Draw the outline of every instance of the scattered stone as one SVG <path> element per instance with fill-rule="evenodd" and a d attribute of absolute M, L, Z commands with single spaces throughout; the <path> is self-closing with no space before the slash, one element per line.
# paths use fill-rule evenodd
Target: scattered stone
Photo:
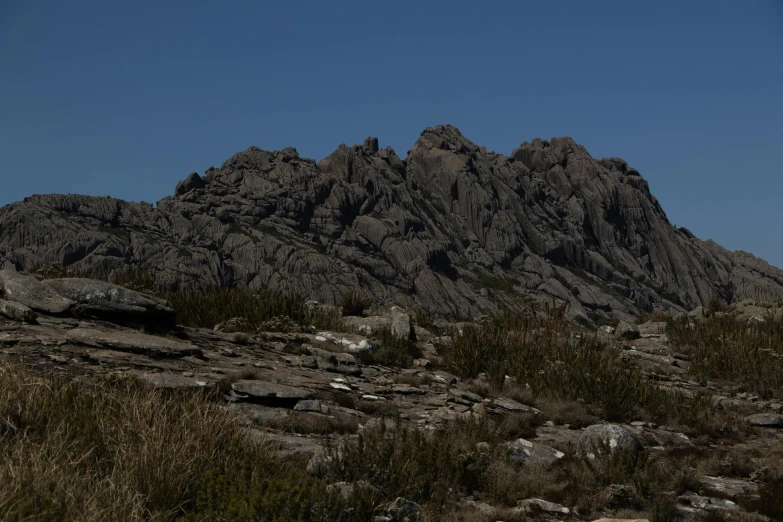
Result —
<path fill-rule="evenodd" d="M 322 413 L 322 410 L 325 406 L 318 400 L 302 400 L 297 402 L 293 409 L 297 411 L 311 412 Z"/>
<path fill-rule="evenodd" d="M 686 491 L 684 494 L 679 496 L 678 499 L 682 504 L 698 509 L 709 511 L 727 510 L 734 511 L 741 509 L 736 503 L 730 500 L 711 497 L 705 497 L 689 491 Z"/>
<path fill-rule="evenodd" d="M 36 323 L 37 315 L 32 309 L 25 305 L 0 299 L 0 315 L 18 322 L 32 323 Z"/>
<path fill-rule="evenodd" d="M 337 390 L 347 392 L 351 392 L 352 390 L 349 386 L 340 383 L 332 382 L 331 384 L 330 382 L 330 387 Z"/>
<path fill-rule="evenodd" d="M 623 426 L 612 424 L 599 424 L 587 427 L 579 437 L 578 444 L 580 454 L 592 460 L 601 455 L 613 455 L 619 451 L 623 451 L 627 452 L 630 459 L 635 462 L 642 448 L 641 444 L 635 435 Z"/>
<path fill-rule="evenodd" d="M 33 277 L 24 275 L 20 273 L 3 270 L 0 274 L 0 287 L 4 292 L 5 299 L 25 306 L 37 312 L 52 315 L 62 315 L 69 311 L 75 305 L 74 301 L 62 296 L 48 286 Z"/>
<path fill-rule="evenodd" d="M 414 359 L 413 364 L 414 367 L 427 368 L 431 365 L 431 362 L 427 359 Z"/>
<path fill-rule="evenodd" d="M 542 512 L 551 513 L 564 514 L 566 515 L 570 513 L 570 509 L 559 504 L 535 498 L 532 498 L 519 501 L 518 505 L 525 513 L 534 514 Z"/>
<path fill-rule="evenodd" d="M 762 413 L 748 416 L 746 419 L 749 424 L 753 426 L 778 429 L 783 428 L 783 417 L 779 415 Z"/>
<path fill-rule="evenodd" d="M 624 321 L 621 321 L 617 326 L 614 334 L 617 339 L 632 340 L 638 339 L 641 335 L 637 326 Z"/>
<path fill-rule="evenodd" d="M 437 370 L 439 371 L 434 372 L 434 380 L 440 383 L 445 384 L 450 386 L 455 384 L 458 382 L 458 378 L 452 374 L 441 370 Z"/>
<path fill-rule="evenodd" d="M 385 510 L 386 516 L 393 522 L 412 522 L 420 520 L 422 515 L 422 507 L 411 501 L 401 497 L 397 497 Z"/>
<path fill-rule="evenodd" d="M 565 454 L 555 449 L 545 445 L 532 442 L 522 438 L 520 438 L 514 441 L 506 443 L 502 446 L 506 449 L 509 461 L 514 462 L 548 465 L 564 457 Z"/>
<path fill-rule="evenodd" d="M 302 345 L 315 359 L 318 369 L 326 371 L 351 375 L 361 375 L 362 372 L 355 357 L 347 353 L 337 353 L 324 350 L 307 345 Z"/>

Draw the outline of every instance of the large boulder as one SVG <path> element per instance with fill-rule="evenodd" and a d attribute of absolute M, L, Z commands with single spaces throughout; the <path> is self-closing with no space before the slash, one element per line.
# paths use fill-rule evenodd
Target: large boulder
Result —
<path fill-rule="evenodd" d="M 74 313 L 121 321 L 134 322 L 163 326 L 174 326 L 176 318 L 175 311 L 171 308 L 169 303 L 161 299 L 103 281 L 91 279 L 77 278 L 43 280 L 43 284 L 58 294 L 76 303 L 73 309 Z"/>
<path fill-rule="evenodd" d="M 37 314 L 25 305 L 0 299 L 0 315 L 15 321 L 30 323 L 35 323 L 37 318 Z"/>
<path fill-rule="evenodd" d="M 630 461 L 635 462 L 642 449 L 640 441 L 631 431 L 624 427 L 616 424 L 597 424 L 585 428 L 578 440 L 579 454 L 591 460 L 598 458 L 608 458 L 622 452 Z"/>
<path fill-rule="evenodd" d="M 410 316 L 401 308 L 396 306 L 391 308 L 391 333 L 395 336 L 407 340 L 415 340 L 415 332 L 412 325 Z"/>
<path fill-rule="evenodd" d="M 33 310 L 44 314 L 59 315 L 69 312 L 74 305 L 74 301 L 63 296 L 47 285 L 30 276 L 13 271 L 3 270 L 0 274 L 0 287 L 6 300 L 21 304 Z"/>

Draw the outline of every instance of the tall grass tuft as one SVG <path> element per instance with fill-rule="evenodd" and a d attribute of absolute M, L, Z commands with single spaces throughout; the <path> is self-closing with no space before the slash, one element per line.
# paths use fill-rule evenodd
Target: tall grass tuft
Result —
<path fill-rule="evenodd" d="M 168 520 L 179 518 L 186 520 L 228 519 L 299 520 L 336 519 L 346 506 L 344 501 L 328 493 L 324 484 L 304 473 L 304 462 L 283 462 L 275 456 L 274 446 L 245 437 L 233 416 L 206 397 L 183 393 L 164 394 L 123 379 L 92 384 L 35 376 L 14 365 L 0 362 L 0 413 L 18 429 L 15 437 L 0 437 L 0 512 L 5 520 Z M 364 520 L 372 506 L 353 504 L 356 517 L 345 520 Z"/>
<path fill-rule="evenodd" d="M 774 317 L 770 314 L 762 321 L 748 320 L 729 315 L 717 316 L 713 315 L 701 321 L 691 322 L 687 318 L 671 319 L 667 324 L 667 334 L 672 344 L 691 357 L 690 372 L 699 379 L 732 382 L 765 398 L 783 396 L 783 319 Z"/>
<path fill-rule="evenodd" d="M 285 317 L 300 325 L 306 324 L 309 318 L 304 305 L 304 299 L 295 295 L 277 293 L 267 290 L 261 290 L 254 292 L 238 289 L 216 288 L 202 291 L 189 291 L 165 294 L 164 298 L 169 301 L 177 312 L 177 320 L 181 325 L 194 327 L 212 328 L 218 324 L 233 318 L 240 318 L 247 329 L 253 331 L 259 328 L 265 322 L 278 317 Z"/>
<path fill-rule="evenodd" d="M 527 385 L 536 396 L 582 401 L 597 407 L 605 419 L 620 421 L 632 420 L 646 410 L 657 422 L 681 422 L 691 427 L 710 431 L 721 425 L 716 419 L 718 415 L 711 406 L 708 399 L 698 396 L 691 398 L 664 389 L 644 378 L 640 370 L 624 361 L 620 349 L 605 342 L 590 334 L 575 335 L 569 331 L 564 315 L 565 309 L 551 309 L 544 317 L 511 312 L 496 316 L 482 323 L 463 326 L 462 332 L 454 332 L 452 345 L 445 348 L 444 358 L 448 368 L 464 378 L 474 378 L 484 371 L 490 386 L 501 391 L 509 377 L 521 384 Z"/>
<path fill-rule="evenodd" d="M 341 296 L 339 305 L 342 309 L 343 315 L 348 316 L 361 316 L 372 304 L 372 299 L 369 297 L 364 295 L 361 291 L 355 289 L 350 291 L 344 292 Z"/>

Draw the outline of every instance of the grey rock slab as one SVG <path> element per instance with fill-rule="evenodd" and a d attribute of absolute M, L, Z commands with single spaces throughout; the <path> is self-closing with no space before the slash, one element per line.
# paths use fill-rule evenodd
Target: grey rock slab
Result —
<path fill-rule="evenodd" d="M 35 278 L 20 273 L 3 270 L 0 274 L 0 287 L 3 291 L 5 299 L 28 307 L 33 310 L 45 314 L 59 315 L 67 312 L 75 305 L 73 301 L 61 295 Z"/>
<path fill-rule="evenodd" d="M 542 465 L 549 465 L 564 457 L 564 453 L 545 445 L 529 441 L 520 437 L 519 439 L 506 443 L 503 446 L 507 453 L 508 460 L 512 462 L 526 463 Z"/>
<path fill-rule="evenodd" d="M 746 419 L 750 425 L 764 428 L 783 429 L 783 416 L 772 414 L 761 413 L 748 416 Z"/>
<path fill-rule="evenodd" d="M 164 337 L 156 336 L 125 330 L 102 330 L 80 327 L 66 331 L 65 338 L 68 342 L 100 347 L 118 351 L 147 355 L 153 357 L 182 357 L 192 355 L 202 355 L 201 349 L 191 344 Z"/>
<path fill-rule="evenodd" d="M 0 299 L 0 315 L 18 322 L 35 323 L 37 318 L 37 314 L 32 309 L 25 305 Z"/>
<path fill-rule="evenodd" d="M 740 479 L 708 476 L 699 476 L 699 481 L 700 491 L 706 494 L 730 499 L 735 501 L 741 498 L 746 498 L 755 496 L 758 492 L 759 486 L 752 482 Z"/>
<path fill-rule="evenodd" d="M 346 353 L 336 353 L 305 345 L 312 357 L 314 357 L 318 369 L 326 371 L 340 373 L 350 375 L 361 375 L 362 371 L 356 359 L 353 355 Z"/>
<path fill-rule="evenodd" d="M 478 394 L 464 390 L 462 390 L 455 388 L 450 388 L 448 391 L 449 395 L 466 401 L 472 403 L 478 403 L 482 402 L 482 398 Z"/>
<path fill-rule="evenodd" d="M 313 399 L 314 395 L 312 391 L 287 385 L 257 380 L 240 380 L 231 384 L 231 389 L 238 398 L 246 398 L 249 402 L 254 402 L 284 405 L 289 404 L 291 409 L 300 401 Z"/>
<path fill-rule="evenodd" d="M 77 303 L 76 311 L 86 314 L 111 319 L 123 319 L 171 326 L 175 325 L 175 312 L 166 301 L 104 281 L 81 278 L 66 278 L 47 280 L 42 282 L 57 293 Z"/>
<path fill-rule="evenodd" d="M 395 385 L 390 389 L 394 393 L 404 395 L 423 395 L 427 392 L 425 390 L 413 386 L 405 385 Z"/>
<path fill-rule="evenodd" d="M 702 496 L 692 492 L 688 491 L 678 497 L 679 502 L 690 507 L 706 511 L 716 511 L 723 510 L 736 511 L 742 509 L 735 502 L 726 499 Z"/>
<path fill-rule="evenodd" d="M 542 512 L 560 514 L 566 515 L 570 513 L 570 509 L 559 504 L 535 498 L 531 498 L 519 501 L 518 505 L 525 513 L 533 514 Z"/>
<path fill-rule="evenodd" d="M 488 412 L 513 413 L 528 413 L 536 415 L 541 415 L 541 411 L 533 407 L 525 405 L 511 399 L 505 398 L 498 398 L 484 404 Z"/>

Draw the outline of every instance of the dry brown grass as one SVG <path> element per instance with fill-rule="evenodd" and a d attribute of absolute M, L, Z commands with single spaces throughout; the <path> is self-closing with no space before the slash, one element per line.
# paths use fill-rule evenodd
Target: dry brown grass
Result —
<path fill-rule="evenodd" d="M 0 512 L 3 520 L 89 521 L 142 520 L 319 520 L 326 519 L 365 520 L 373 510 L 372 499 L 355 497 L 345 500 L 327 492 L 326 485 L 304 473 L 306 460 L 279 460 L 272 445 L 245 437 L 235 419 L 223 408 L 205 396 L 183 392 L 169 393 L 148 389 L 131 380 L 121 379 L 89 383 L 31 374 L 20 366 L 0 361 L 0 413 L 18 429 L 14 436 L 0 436 Z M 353 515 L 343 516 L 350 505 Z"/>
<path fill-rule="evenodd" d="M 744 390 L 756 393 L 763 397 L 783 397 L 783 319 L 776 319 L 769 318 L 763 322 L 747 321 L 743 319 L 728 315 L 717 317 L 713 316 L 691 324 L 687 318 L 670 320 L 667 325 L 667 334 L 672 344 L 681 351 L 691 356 L 690 372 L 699 379 L 733 383 L 741 386 Z"/>

